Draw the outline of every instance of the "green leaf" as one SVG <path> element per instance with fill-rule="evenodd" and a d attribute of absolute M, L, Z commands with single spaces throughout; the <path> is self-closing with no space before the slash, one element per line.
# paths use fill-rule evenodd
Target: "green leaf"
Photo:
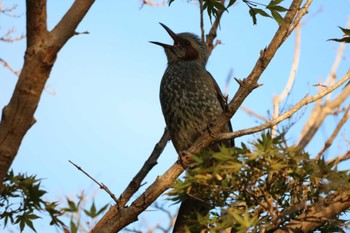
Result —
<path fill-rule="evenodd" d="M 102 213 L 108 208 L 109 204 L 107 204 L 101 208 L 97 213 L 97 215 L 100 215 Z"/>
<path fill-rule="evenodd" d="M 288 11 L 288 9 L 281 6 L 270 6 L 272 7 L 268 6 L 267 5 L 267 9 L 272 10 L 270 11 L 284 12 Z"/>
<path fill-rule="evenodd" d="M 272 16 L 276 21 L 279 25 L 281 25 L 285 24 L 283 17 L 276 11 L 271 11 Z"/>
<path fill-rule="evenodd" d="M 90 217 L 93 218 L 95 218 L 97 215 L 95 203 L 93 202 L 91 206 L 89 212 L 88 210 L 84 210 L 85 214 Z"/>
<path fill-rule="evenodd" d="M 262 15 L 260 16 L 269 17 L 271 18 L 271 16 L 263 10 L 258 8 L 254 8 L 254 10 L 256 13 Z"/>
<path fill-rule="evenodd" d="M 237 0 L 230 0 L 227 7 L 228 8 L 233 5 L 236 1 Z"/>
<path fill-rule="evenodd" d="M 339 26 L 339 27 L 343 32 L 344 34 L 350 36 L 350 29 L 343 28 Z"/>
<path fill-rule="evenodd" d="M 331 39 L 326 40 L 328 41 L 332 41 L 341 42 L 350 43 L 350 37 L 343 37 L 345 38 L 337 39 L 335 38 Z"/>
<path fill-rule="evenodd" d="M 284 0 L 272 0 L 268 5 L 267 7 L 274 6 L 275 6 L 282 2 Z"/>
<path fill-rule="evenodd" d="M 256 15 L 257 13 L 252 9 L 254 8 L 250 8 L 249 13 L 252 18 L 253 22 L 253 25 L 256 25 L 257 21 Z"/>
<path fill-rule="evenodd" d="M 70 233 L 77 233 L 78 229 L 77 225 L 72 221 L 74 220 L 71 220 L 70 223 Z"/>

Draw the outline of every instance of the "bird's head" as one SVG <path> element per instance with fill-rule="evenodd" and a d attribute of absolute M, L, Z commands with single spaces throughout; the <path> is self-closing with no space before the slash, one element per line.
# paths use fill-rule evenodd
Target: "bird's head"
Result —
<path fill-rule="evenodd" d="M 208 51 L 205 43 L 200 40 L 197 36 L 191 33 L 180 33 L 176 34 L 164 24 L 160 23 L 163 28 L 164 28 L 174 41 L 173 45 L 165 44 L 164 43 L 151 41 L 151 43 L 162 46 L 164 48 L 167 58 L 169 64 L 180 61 L 194 61 L 199 63 L 205 66 L 208 59 Z"/>

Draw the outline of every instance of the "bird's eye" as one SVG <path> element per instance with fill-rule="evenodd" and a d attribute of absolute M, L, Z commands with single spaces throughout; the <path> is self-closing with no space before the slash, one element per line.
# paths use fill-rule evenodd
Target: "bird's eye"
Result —
<path fill-rule="evenodd" d="M 190 41 L 186 40 L 185 39 L 184 45 L 189 46 L 191 45 Z"/>

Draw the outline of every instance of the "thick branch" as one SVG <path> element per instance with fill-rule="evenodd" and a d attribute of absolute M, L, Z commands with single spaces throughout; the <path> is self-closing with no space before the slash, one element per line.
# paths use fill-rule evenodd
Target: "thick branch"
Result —
<path fill-rule="evenodd" d="M 27 0 L 26 2 L 27 32 L 27 48 L 31 47 L 34 43 L 38 43 L 41 38 L 47 33 L 47 23 L 46 0 Z"/>
<path fill-rule="evenodd" d="M 175 163 L 161 176 L 157 177 L 157 179 L 148 187 L 146 191 L 137 198 L 129 207 L 125 208 L 118 208 L 117 205 L 112 206 L 109 210 L 97 224 L 89 233 L 107 233 L 118 232 L 127 225 L 137 220 L 137 216 L 142 212 L 152 203 L 167 189 L 172 185 L 177 178 L 185 169 L 179 164 Z"/>
<path fill-rule="evenodd" d="M 96 0 L 75 0 L 73 4 L 67 12 L 56 26 L 52 31 L 52 36 L 54 39 L 53 43 L 57 43 L 58 46 L 61 47 L 75 34 L 75 31 L 78 25 L 84 17 L 94 2 Z"/>
<path fill-rule="evenodd" d="M 0 124 L 0 181 L 2 181 L 11 165 L 17 153 L 24 136 L 32 125 L 35 123 L 34 114 L 39 102 L 44 87 L 55 61 L 58 52 L 64 44 L 62 41 L 66 41 L 72 36 L 72 32 L 85 14 L 93 2 L 93 1 L 76 0 L 72 7 L 66 15 L 63 21 L 71 25 L 66 25 L 68 33 L 64 27 L 54 33 L 47 32 L 46 25 L 46 0 L 27 0 L 26 4 L 27 8 L 27 47 L 24 60 L 24 65 L 9 104 L 4 107 L 2 117 Z M 0 193 L 3 188 L 2 182 L 0 182 Z M 61 41 L 60 44 L 55 43 Z M 66 21 L 70 19 L 69 23 Z"/>
<path fill-rule="evenodd" d="M 335 218 L 337 216 L 342 212 L 346 210 L 350 207 L 350 198 L 348 189 L 343 191 L 340 191 L 332 195 L 325 199 L 323 199 L 316 203 L 310 206 L 300 215 L 294 219 L 289 222 L 286 226 L 280 229 L 275 230 L 274 233 L 286 233 L 305 232 L 309 232 L 321 226 L 328 221 Z"/>

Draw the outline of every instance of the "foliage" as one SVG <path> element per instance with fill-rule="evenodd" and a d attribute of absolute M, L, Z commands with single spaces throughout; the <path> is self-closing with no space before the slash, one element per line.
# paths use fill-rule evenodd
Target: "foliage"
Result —
<path fill-rule="evenodd" d="M 12 224 L 18 224 L 22 232 L 26 226 L 35 231 L 33 220 L 40 218 L 42 218 L 36 214 L 37 211 L 49 214 L 51 221 L 49 225 L 64 226 L 63 222 L 58 217 L 63 213 L 57 209 L 58 202 L 48 202 L 43 199 L 43 197 L 46 193 L 46 191 L 42 189 L 40 179 L 37 179 L 35 175 L 19 174 L 15 175 L 11 169 L 4 181 L 4 189 L 0 196 L 0 206 L 2 210 L 0 212 L 0 218 L 4 223 L 4 228 L 9 222 Z"/>
<path fill-rule="evenodd" d="M 48 214 L 51 220 L 49 224 L 65 229 L 65 232 L 75 233 L 87 226 L 90 228 L 89 224 L 92 223 L 95 218 L 102 215 L 108 207 L 108 204 L 98 209 L 97 208 L 93 198 L 86 199 L 84 192 L 77 197 L 77 201 L 66 197 L 67 206 L 63 207 L 59 207 L 57 202 L 53 202 L 45 201 L 43 197 L 47 192 L 42 188 L 41 179 L 37 179 L 35 175 L 20 174 L 15 175 L 13 171 L 11 170 L 5 179 L 5 187 L 0 196 L 0 205 L 1 209 L 0 214 L 0 218 L 3 222 L 3 226 L 6 227 L 8 223 L 15 225 L 18 225 L 21 231 L 28 227 L 35 231 L 34 220 L 41 218 L 37 212 L 44 214 Z M 64 222 L 61 217 L 67 217 L 69 220 L 69 231 Z M 92 202 L 90 206 L 86 207 L 88 202 Z M 85 221 L 82 223 L 81 219 Z"/>
<path fill-rule="evenodd" d="M 283 134 L 273 139 L 269 133 L 263 135 L 256 142 L 252 142 L 250 147 L 242 143 L 240 148 L 229 148 L 221 147 L 220 152 L 205 151 L 195 157 L 195 160 L 184 181 L 178 180 L 174 185 L 173 190 L 168 193 L 173 200 L 180 201 L 187 197 L 188 192 L 195 196 L 191 191 L 194 184 L 203 187 L 199 196 L 206 198 L 201 200 L 211 206 L 211 212 L 206 216 L 198 216 L 198 221 L 202 226 L 211 232 L 217 232 L 232 226 L 232 232 L 262 232 L 281 227 L 305 211 L 305 207 L 312 204 L 342 188 L 350 189 L 349 176 L 349 171 L 338 171 L 333 164 L 328 164 L 322 159 L 318 160 L 310 159 L 308 153 L 287 145 Z M 347 223 L 339 219 L 328 223 L 322 228 L 328 232 L 341 231 L 340 227 Z"/>
<path fill-rule="evenodd" d="M 242 0 L 242 2 L 246 4 L 249 9 L 249 13 L 253 21 L 253 24 L 257 24 L 257 15 L 261 15 L 261 16 L 273 18 L 278 24 L 283 24 L 283 18 L 280 13 L 282 12 L 286 12 L 288 9 L 280 5 L 284 0 L 271 0 L 269 4 L 266 5 L 258 2 L 247 0 Z M 210 21 L 212 21 L 212 17 L 216 18 L 219 14 L 219 12 L 226 11 L 238 1 L 236 0 L 232 0 L 226 1 L 228 5 L 224 5 L 223 1 L 219 0 L 203 0 L 203 11 L 206 11 L 209 17 Z M 169 0 L 169 5 L 170 5 L 176 0 Z M 270 12 L 270 14 L 266 12 L 263 8 L 264 8 Z"/>
<path fill-rule="evenodd" d="M 331 41 L 341 42 L 350 43 L 350 29 L 346 29 L 346 28 L 339 27 L 344 34 L 343 38 L 338 39 L 334 38 L 332 39 L 328 39 Z"/>
<path fill-rule="evenodd" d="M 83 191 L 81 194 L 77 196 L 75 200 L 67 197 L 66 200 L 67 207 L 61 209 L 65 212 L 65 217 L 69 218 L 69 232 L 72 233 L 83 232 L 87 232 L 95 223 L 96 218 L 103 216 L 104 212 L 105 212 L 109 205 L 107 204 L 100 208 L 97 208 L 93 197 L 88 197 L 88 199 Z M 92 202 L 91 205 L 88 205 L 87 202 Z"/>

